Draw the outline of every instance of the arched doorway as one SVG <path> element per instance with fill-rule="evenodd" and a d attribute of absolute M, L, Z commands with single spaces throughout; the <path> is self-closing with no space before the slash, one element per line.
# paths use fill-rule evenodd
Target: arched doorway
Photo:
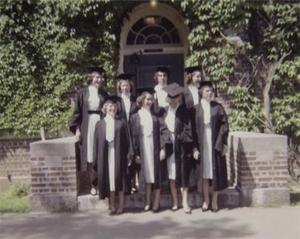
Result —
<path fill-rule="evenodd" d="M 134 8 L 129 15 L 129 19 L 124 19 L 120 40 L 120 53 L 119 72 L 127 72 L 135 74 L 135 83 L 136 87 L 153 87 L 155 83 L 153 77 L 156 67 L 161 66 L 169 67 L 170 73 L 170 77 L 169 82 L 177 82 L 183 86 L 184 63 L 188 48 L 188 39 L 187 41 L 188 29 L 184 22 L 184 20 L 177 10 L 169 5 L 161 3 L 158 3 L 156 7 L 152 8 L 149 3 L 143 3 Z"/>

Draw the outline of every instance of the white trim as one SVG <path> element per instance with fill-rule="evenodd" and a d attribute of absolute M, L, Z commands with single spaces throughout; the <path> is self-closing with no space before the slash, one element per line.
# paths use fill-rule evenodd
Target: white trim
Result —
<path fill-rule="evenodd" d="M 182 53 L 184 56 L 184 60 L 185 60 L 188 50 L 189 45 L 187 37 L 189 32 L 188 27 L 184 24 L 184 20 L 182 16 L 178 12 L 176 9 L 167 4 L 161 3 L 158 2 L 157 6 L 154 8 L 151 7 L 149 3 L 143 3 L 134 8 L 129 15 L 129 19 L 125 18 L 123 21 L 123 26 L 121 30 L 120 41 L 119 60 L 119 64 L 118 71 L 123 73 L 123 66 L 124 56 L 139 52 L 139 51 L 143 54 L 159 54 Z M 166 18 L 175 25 L 178 31 L 181 42 L 180 44 L 171 44 L 165 45 L 161 44 L 157 45 L 126 45 L 128 33 L 134 24 L 139 20 L 144 17 L 149 15 L 153 15 L 162 16 Z M 145 52 L 144 49 L 162 49 L 162 52 Z"/>

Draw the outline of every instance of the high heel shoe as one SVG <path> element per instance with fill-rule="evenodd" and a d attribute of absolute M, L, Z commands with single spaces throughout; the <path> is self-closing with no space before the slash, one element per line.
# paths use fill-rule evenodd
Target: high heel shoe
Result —
<path fill-rule="evenodd" d="M 189 208 L 184 208 L 185 215 L 186 214 L 191 214 L 192 213 L 191 208 L 187 207 Z"/>
<path fill-rule="evenodd" d="M 90 194 L 93 196 L 97 195 L 97 191 L 96 188 L 92 187 L 90 191 Z"/>
<path fill-rule="evenodd" d="M 111 209 L 109 213 L 110 216 L 116 215 L 116 211 L 117 213 L 116 209 Z"/>
<path fill-rule="evenodd" d="M 124 210 L 119 208 L 116 212 L 117 215 L 123 214 Z"/>
<path fill-rule="evenodd" d="M 217 213 L 219 209 L 217 208 L 213 208 L 210 210 L 214 213 Z"/>
<path fill-rule="evenodd" d="M 159 207 L 155 209 L 153 207 L 152 211 L 154 213 L 158 213 L 160 211 L 160 207 Z"/>
<path fill-rule="evenodd" d="M 209 210 L 208 206 L 203 204 L 202 207 L 202 212 L 207 212 Z"/>
<path fill-rule="evenodd" d="M 144 208 L 144 211 L 148 211 L 152 208 L 151 207 L 150 205 L 146 205 Z"/>
<path fill-rule="evenodd" d="M 178 210 L 178 206 L 177 205 L 173 205 L 171 209 L 173 212 L 174 212 Z"/>

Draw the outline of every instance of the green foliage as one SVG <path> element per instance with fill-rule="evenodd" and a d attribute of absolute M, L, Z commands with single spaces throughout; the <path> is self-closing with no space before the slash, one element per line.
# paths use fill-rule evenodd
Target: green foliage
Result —
<path fill-rule="evenodd" d="M 138 2 L 131 2 L 100 0 L 82 0 L 78 1 L 68 0 L 18 0 L 14 1 L 2 0 L 0 4 L 0 129 L 10 131 L 17 134 L 27 134 L 36 135 L 43 126 L 49 134 L 67 128 L 71 112 L 69 99 L 76 89 L 85 84 L 84 71 L 89 64 L 101 64 L 107 72 L 107 87 L 112 89 L 118 54 L 118 40 L 123 18 Z M 290 4 L 278 1 L 260 1 L 238 0 L 185 0 L 181 1 L 172 1 L 183 14 L 190 29 L 189 37 L 190 47 L 186 65 L 201 64 L 207 77 L 217 83 L 219 91 L 227 92 L 232 98 L 230 121 L 232 130 L 244 130 L 265 131 L 265 116 L 262 112 L 264 105 L 263 91 L 269 75 L 272 81 L 269 93 L 271 100 L 271 121 L 276 133 L 287 134 L 292 142 L 299 142 L 300 129 L 299 120 L 299 53 L 300 45 L 299 20 L 300 4 Z"/>
<path fill-rule="evenodd" d="M 7 192 L 2 192 L 0 195 L 0 213 L 5 213 L 9 212 L 18 213 L 22 213 L 29 212 L 30 210 L 29 199 L 30 185 L 25 184 L 21 183 L 18 183 L 11 185 Z"/>
<path fill-rule="evenodd" d="M 53 1 L 41 0 L 34 1 L 28 0 L 20 0 L 16 1 L 2 0 L 0 4 L 0 83 L 1 87 L 0 98 L 0 129 L 19 134 L 36 135 L 42 126 L 50 133 L 56 132 L 67 127 L 70 115 L 70 107 L 69 96 L 78 87 L 85 83 L 83 75 L 84 71 L 88 65 L 93 64 L 103 65 L 110 80 L 114 69 L 112 57 L 113 36 L 110 32 L 110 24 L 112 17 L 109 10 L 110 4 L 104 1 L 81 0 L 83 1 L 57 0 Z"/>
<path fill-rule="evenodd" d="M 190 51 L 187 61 L 187 65 L 201 64 L 209 78 L 217 83 L 218 88 L 226 92 L 232 97 L 230 117 L 231 130 L 264 131 L 266 116 L 262 114 L 264 106 L 264 99 L 263 94 L 268 80 L 272 81 L 268 94 L 271 100 L 271 120 L 275 133 L 287 134 L 292 142 L 297 145 L 300 141 L 299 108 L 300 103 L 299 86 L 300 75 L 299 64 L 300 35 L 299 28 L 300 22 L 299 18 L 300 4 L 290 4 L 278 1 L 273 4 L 269 1 L 254 2 L 243 0 L 214 0 L 210 1 L 200 0 L 183 0 L 181 5 L 191 31 L 189 35 Z"/>

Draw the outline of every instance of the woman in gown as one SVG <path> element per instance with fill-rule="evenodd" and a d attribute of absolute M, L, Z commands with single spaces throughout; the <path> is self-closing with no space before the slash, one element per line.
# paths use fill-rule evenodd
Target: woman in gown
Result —
<path fill-rule="evenodd" d="M 218 192 L 226 188 L 228 184 L 227 179 L 226 161 L 225 156 L 227 146 L 227 139 L 229 130 L 226 113 L 222 105 L 213 100 L 214 98 L 214 91 L 212 83 L 209 81 L 203 81 L 200 86 L 200 91 L 201 101 L 195 108 L 194 123 L 194 127 L 196 148 L 194 150 L 194 159 L 200 158 L 201 174 L 199 181 L 202 181 L 202 189 L 204 198 L 202 206 L 202 211 L 207 211 L 210 205 L 209 196 L 209 187 L 212 186 L 212 195 L 211 208 L 213 212 L 218 212 L 218 207 L 217 200 L 218 196 Z"/>
<path fill-rule="evenodd" d="M 124 120 L 128 129 L 129 136 L 130 138 L 130 142 L 132 142 L 132 138 L 129 130 L 130 128 L 130 120 L 132 115 L 137 112 L 139 108 L 137 107 L 136 102 L 136 98 L 133 94 L 134 88 L 133 81 L 132 83 L 131 79 L 134 75 L 127 73 L 122 73 L 117 76 L 117 93 L 119 97 L 119 99 L 117 102 L 117 106 L 118 110 L 117 113 L 117 117 L 120 118 Z M 133 193 L 137 191 L 138 187 L 138 173 L 140 169 L 138 164 L 137 164 L 133 161 L 130 166 L 128 170 L 129 170 L 129 175 L 130 175 L 129 179 L 131 187 L 131 192 Z"/>
<path fill-rule="evenodd" d="M 143 185 L 143 178 L 145 182 L 146 200 L 144 211 L 148 211 L 152 208 L 153 212 L 159 211 L 160 195 L 160 190 L 162 177 L 161 166 L 161 162 L 165 157 L 165 153 L 164 146 L 161 142 L 161 135 L 167 132 L 160 120 L 151 110 L 151 107 L 153 103 L 153 96 L 148 92 L 143 92 L 137 99 L 137 105 L 141 108 L 138 112 L 132 116 L 130 124 L 131 126 L 131 133 L 133 142 L 132 147 L 136 162 L 140 162 L 142 171 L 140 175 L 140 187 Z M 152 187 L 154 190 L 154 199 L 152 203 L 151 197 Z"/>
<path fill-rule="evenodd" d="M 165 89 L 168 95 L 167 99 L 169 106 L 165 108 L 165 112 L 163 118 L 168 130 L 169 130 L 170 140 L 165 143 L 165 148 L 166 148 L 168 176 L 170 184 L 170 189 L 172 197 L 173 205 L 171 209 L 175 212 L 178 208 L 177 188 L 180 188 L 182 196 L 182 205 L 185 213 L 190 214 L 192 210 L 188 204 L 188 191 L 190 184 L 189 179 L 194 160 L 191 153 L 193 149 L 193 141 L 191 129 L 191 118 L 181 101 L 182 97 L 183 88 L 176 83 L 173 83 L 168 85 Z"/>
<path fill-rule="evenodd" d="M 129 147 L 129 139 L 128 132 L 124 120 L 115 118 L 117 110 L 116 99 L 114 96 L 108 97 L 103 106 L 103 111 L 106 116 L 96 124 L 94 142 L 94 158 L 95 160 L 93 166 L 95 171 L 97 171 L 99 197 L 100 199 L 109 198 L 110 215 L 123 213 L 124 207 L 124 193 L 127 189 L 127 167 L 129 163 L 127 158 Z M 118 196 L 118 205 L 116 208 L 115 201 L 116 196 Z"/>
<path fill-rule="evenodd" d="M 104 70 L 99 67 L 89 67 L 89 73 L 87 76 L 89 82 L 88 86 L 81 89 L 78 93 L 75 102 L 75 106 L 70 126 L 70 131 L 74 133 L 79 143 L 80 152 L 79 171 L 88 171 L 90 182 L 91 188 L 90 192 L 92 195 L 96 195 L 96 187 L 97 181 L 94 173 L 92 168 L 93 158 L 93 150 L 94 136 L 95 126 L 98 121 L 102 118 L 101 108 L 107 95 L 106 91 L 102 88 L 104 81 Z"/>

